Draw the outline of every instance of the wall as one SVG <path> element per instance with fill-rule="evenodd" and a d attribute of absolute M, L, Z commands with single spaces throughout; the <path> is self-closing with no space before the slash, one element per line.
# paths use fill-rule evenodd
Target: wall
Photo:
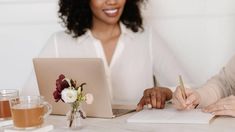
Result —
<path fill-rule="evenodd" d="M 59 26 L 56 12 L 57 8 L 57 0 L 0 0 L 0 58 L 1 62 L 0 71 L 0 89 L 13 88 L 20 88 L 27 79 L 32 69 L 32 58 L 35 57 L 46 42 L 46 41 L 52 33 L 60 29 L 60 24 Z"/>
<path fill-rule="evenodd" d="M 188 71 L 191 77 L 194 84 L 199 85 L 205 82 L 209 78 L 213 75 L 218 72 L 221 67 L 226 64 L 226 63 L 233 54 L 235 54 L 235 0 L 149 0 L 150 3 L 147 11 L 144 12 L 148 20 L 159 33 L 185 67 L 184 67 L 186 71 Z"/>
<path fill-rule="evenodd" d="M 152 24 L 154 28 L 161 36 L 185 67 L 185 69 L 189 72 L 194 84 L 201 84 L 212 75 L 218 72 L 221 67 L 225 64 L 235 51 L 235 0 L 149 0 L 149 4 L 147 9 L 144 13 L 148 23 Z M 37 55 L 50 35 L 54 32 L 62 29 L 58 22 L 56 11 L 57 11 L 57 0 L 0 0 L 0 58 L 1 62 L 0 71 L 0 89 L 7 88 L 21 88 L 32 70 L 32 58 Z"/>

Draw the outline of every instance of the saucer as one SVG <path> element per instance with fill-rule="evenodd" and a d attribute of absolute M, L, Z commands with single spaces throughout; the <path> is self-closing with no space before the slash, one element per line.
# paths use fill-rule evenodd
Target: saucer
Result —
<path fill-rule="evenodd" d="M 13 125 L 13 121 L 9 119 L 10 120 L 0 120 L 0 127 L 5 127 L 6 126 Z"/>
<path fill-rule="evenodd" d="M 42 127 L 30 129 L 19 129 L 12 127 L 14 126 L 6 128 L 5 127 L 4 132 L 48 132 L 54 129 L 54 126 L 52 125 L 43 125 Z"/>

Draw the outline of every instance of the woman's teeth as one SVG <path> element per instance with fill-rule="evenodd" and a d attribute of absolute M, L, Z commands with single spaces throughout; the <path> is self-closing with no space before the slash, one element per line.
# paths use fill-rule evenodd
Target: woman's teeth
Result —
<path fill-rule="evenodd" d="M 113 14 L 117 12 L 119 10 L 117 9 L 108 9 L 103 11 L 108 14 Z"/>

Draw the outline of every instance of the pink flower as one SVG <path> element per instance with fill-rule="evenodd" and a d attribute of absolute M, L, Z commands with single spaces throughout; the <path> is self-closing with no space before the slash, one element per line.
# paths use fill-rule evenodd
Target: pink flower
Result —
<path fill-rule="evenodd" d="M 88 104 L 92 104 L 92 103 L 94 99 L 93 95 L 89 93 L 88 92 L 85 96 L 87 105 Z"/>

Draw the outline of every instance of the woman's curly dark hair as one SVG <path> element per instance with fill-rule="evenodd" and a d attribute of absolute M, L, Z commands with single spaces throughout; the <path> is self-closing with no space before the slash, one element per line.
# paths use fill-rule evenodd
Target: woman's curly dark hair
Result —
<path fill-rule="evenodd" d="M 84 34 L 87 30 L 87 29 L 91 29 L 92 25 L 92 12 L 90 8 L 90 0 L 60 0 L 59 3 L 59 8 L 58 15 L 59 13 L 59 18 L 61 18 L 64 25 L 67 29 L 69 34 L 73 34 L 75 36 L 73 37 L 78 37 Z M 131 29 L 134 33 L 139 31 L 139 29 L 143 29 L 142 24 L 143 24 L 142 19 L 140 8 L 140 4 L 144 2 L 144 0 L 126 0 L 126 3 L 122 14 L 120 18 L 120 20 L 126 27 Z"/>

